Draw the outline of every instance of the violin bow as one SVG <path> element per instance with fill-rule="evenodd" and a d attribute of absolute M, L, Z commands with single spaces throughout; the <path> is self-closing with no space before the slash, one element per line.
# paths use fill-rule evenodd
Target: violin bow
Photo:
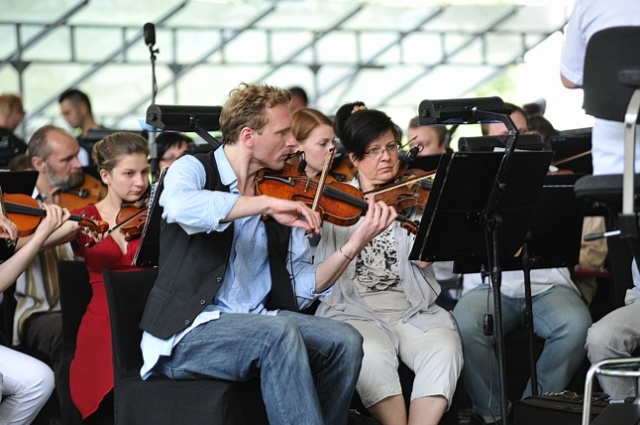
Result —
<path fill-rule="evenodd" d="M 326 181 L 328 175 L 328 171 L 335 154 L 335 148 L 331 148 L 327 154 L 324 161 L 323 166 L 322 172 L 319 180 L 317 184 L 316 193 L 312 205 L 311 209 L 316 212 L 316 210 L 323 192 Z"/>
<path fill-rule="evenodd" d="M 553 163 L 551 165 L 555 166 L 583 157 L 592 153 L 591 149 L 586 151 L 572 156 L 571 156 L 564 158 Z"/>
<path fill-rule="evenodd" d="M 421 181 L 429 179 L 433 180 L 435 176 L 437 170 L 435 171 L 429 172 L 425 175 L 407 179 L 398 183 L 391 184 L 389 186 L 379 190 L 374 190 L 363 193 L 366 195 L 374 195 L 374 196 L 390 191 L 394 190 L 401 187 L 420 182 Z"/>

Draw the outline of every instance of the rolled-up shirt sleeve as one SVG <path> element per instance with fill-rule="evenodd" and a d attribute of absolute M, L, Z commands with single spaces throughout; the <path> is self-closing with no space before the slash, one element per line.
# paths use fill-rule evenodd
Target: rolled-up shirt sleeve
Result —
<path fill-rule="evenodd" d="M 163 218 L 169 223 L 177 223 L 189 234 L 204 232 L 220 232 L 227 228 L 231 223 L 222 221 L 230 212 L 241 195 L 232 187 L 231 193 L 219 191 L 213 191 L 204 189 L 206 181 L 206 172 L 201 162 L 193 156 L 187 155 L 174 162 L 168 170 L 164 179 L 164 188 L 158 203 L 163 207 Z"/>

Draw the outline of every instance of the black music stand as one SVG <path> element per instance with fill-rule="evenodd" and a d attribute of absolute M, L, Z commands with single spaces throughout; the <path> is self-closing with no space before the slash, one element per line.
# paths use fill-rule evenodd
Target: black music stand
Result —
<path fill-rule="evenodd" d="M 445 154 L 441 159 L 436 175 L 409 258 L 413 260 L 433 261 L 465 259 L 486 265 L 485 269 L 490 270 L 494 289 L 494 308 L 496 316 L 496 341 L 500 374 L 500 389 L 503 421 L 508 422 L 506 407 L 506 380 L 504 362 L 504 344 L 502 331 L 500 297 L 501 261 L 514 258 L 523 245 L 552 156 L 550 151 L 514 151 L 512 145 L 504 152 L 480 152 Z M 508 167 L 504 166 L 505 155 L 509 155 Z M 494 199 L 496 189 L 501 193 Z"/>
<path fill-rule="evenodd" d="M 32 197 L 39 173 L 36 171 L 0 171 L 0 186 L 4 193 L 16 193 L 25 194 Z"/>
<path fill-rule="evenodd" d="M 437 170 L 440 160 L 443 154 L 431 154 L 433 155 L 417 156 L 412 160 L 408 162 L 408 166 L 413 169 L 416 168 L 427 172 Z"/>
<path fill-rule="evenodd" d="M 583 204 L 575 196 L 574 186 L 576 181 L 584 175 L 581 174 L 546 175 L 528 229 L 527 246 L 530 257 L 529 265 L 531 269 L 570 267 L 578 264 L 583 220 Z M 463 258 L 454 261 L 454 271 L 458 273 L 473 273 L 480 269 L 484 263 Z M 503 270 L 523 270 L 522 254 L 512 258 L 503 258 L 501 265 Z"/>
<path fill-rule="evenodd" d="M 461 137 L 458 142 L 458 150 L 468 152 L 491 152 L 497 150 L 504 149 L 509 141 L 509 136 L 503 135 L 498 135 L 494 136 L 470 137 Z M 538 134 L 523 134 L 518 137 L 515 147 L 515 149 L 522 150 L 544 150 L 545 146 L 542 140 Z"/>
<path fill-rule="evenodd" d="M 153 183 L 148 209 L 148 215 L 141 236 L 142 240 L 134 257 L 133 265 L 140 267 L 153 267 L 158 266 L 159 256 L 159 247 L 160 227 L 162 208 L 158 205 L 159 199 L 163 189 L 163 180 L 168 168 L 163 168 L 160 172 L 157 182 Z"/>
<path fill-rule="evenodd" d="M 478 264 L 486 264 L 487 248 L 482 216 L 485 208 L 485 203 L 504 153 L 500 152 L 481 152 L 463 153 L 459 152 L 442 156 L 421 221 L 413 248 L 410 254 L 411 260 L 438 261 L 457 260 L 465 258 Z M 513 258 L 524 242 L 527 229 L 545 178 L 552 155 L 550 151 L 513 152 L 512 163 L 504 180 L 509 183 L 495 209 L 502 213 L 501 235 L 499 241 L 501 254 L 500 259 Z"/>
<path fill-rule="evenodd" d="M 536 362 L 534 347 L 534 333 L 530 270 L 537 269 L 566 267 L 571 269 L 578 263 L 582 233 L 583 217 L 583 203 L 576 198 L 574 188 L 575 183 L 583 174 L 546 175 L 538 201 L 535 207 L 523 247 L 519 255 L 501 260 L 502 270 L 522 270 L 524 275 L 525 301 L 525 309 L 523 313 L 523 323 L 528 332 L 529 352 L 529 362 L 532 396 L 538 395 Z M 455 260 L 453 270 L 457 273 L 472 273 L 487 266 L 476 261 L 464 259 Z"/>

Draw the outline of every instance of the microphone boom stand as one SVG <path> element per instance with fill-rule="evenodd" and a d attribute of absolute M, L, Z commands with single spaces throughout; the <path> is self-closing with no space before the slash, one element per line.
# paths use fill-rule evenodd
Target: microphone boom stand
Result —
<path fill-rule="evenodd" d="M 505 153 L 500 164 L 485 207 L 482 219 L 484 223 L 487 239 L 492 241 L 492 247 L 487 252 L 493 290 L 496 337 L 496 347 L 498 359 L 499 378 L 500 382 L 501 414 L 503 424 L 508 424 L 507 400 L 506 389 L 507 385 L 506 381 L 504 337 L 502 323 L 501 292 L 501 283 L 502 271 L 500 265 L 498 239 L 499 230 L 502 219 L 495 207 L 499 196 L 506 187 L 505 177 L 510 158 L 514 150 L 519 133 L 508 115 L 478 110 L 473 110 L 472 116 L 481 120 L 495 120 L 504 123 L 509 131 L 509 135 L 505 147 Z"/>
<path fill-rule="evenodd" d="M 155 131 L 150 131 L 148 139 L 149 144 L 150 156 L 149 162 L 150 164 L 150 169 L 153 181 L 156 181 L 159 174 L 159 163 L 157 151 L 157 145 L 155 141 L 156 136 Z M 156 54 L 159 53 L 159 49 L 155 48 L 154 49 L 155 41 L 148 44 L 150 54 L 152 81 L 152 88 L 151 105 L 155 104 L 158 88 L 155 69 L 156 58 Z"/>

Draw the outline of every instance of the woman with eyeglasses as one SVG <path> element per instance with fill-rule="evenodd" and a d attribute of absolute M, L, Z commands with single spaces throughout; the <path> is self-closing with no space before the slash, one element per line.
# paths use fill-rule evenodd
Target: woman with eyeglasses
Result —
<path fill-rule="evenodd" d="M 440 290 L 432 269 L 428 263 L 407 260 L 415 238 L 395 221 L 358 253 L 349 251 L 346 246 L 352 227 L 340 227 L 324 222 L 316 255 L 320 260 L 338 250 L 351 261 L 347 270 L 338 280 L 329 296 L 321 299 L 316 315 L 347 322 L 357 329 L 363 337 L 364 357 L 356 388 L 365 407 L 384 425 L 412 425 L 423 424 L 436 425 L 450 405 L 463 364 L 461 341 L 450 313 L 434 304 Z M 335 131 L 359 172 L 351 183 L 365 192 L 373 190 L 396 177 L 399 170 L 398 152 L 402 131 L 383 111 L 367 109 L 362 101 L 343 105 L 337 112 L 334 123 Z M 405 407 L 398 371 L 400 360 L 415 373 L 409 411 Z"/>

